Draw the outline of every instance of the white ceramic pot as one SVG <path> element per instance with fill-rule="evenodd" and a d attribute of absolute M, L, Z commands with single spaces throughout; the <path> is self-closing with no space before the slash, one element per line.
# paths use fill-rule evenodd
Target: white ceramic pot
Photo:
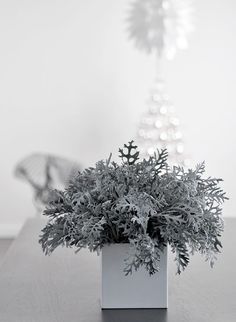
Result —
<path fill-rule="evenodd" d="M 150 276 L 143 266 L 137 272 L 133 271 L 132 275 L 125 276 L 123 271 L 124 267 L 124 259 L 126 258 L 129 248 L 129 244 L 111 244 L 113 245 L 108 245 L 102 248 L 101 260 L 102 278 L 101 306 L 103 309 L 122 308 L 167 308 L 168 304 L 167 256 L 167 248 L 161 255 L 160 264 L 160 268 L 159 272 L 151 276 Z"/>

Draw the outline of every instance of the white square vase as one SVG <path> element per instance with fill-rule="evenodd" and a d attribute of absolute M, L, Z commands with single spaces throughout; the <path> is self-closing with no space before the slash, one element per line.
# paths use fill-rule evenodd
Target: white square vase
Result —
<path fill-rule="evenodd" d="M 102 278 L 101 305 L 102 309 L 134 308 L 167 308 L 168 304 L 168 291 L 167 268 L 167 247 L 161 255 L 160 262 L 160 268 L 159 272 L 151 276 L 149 274 L 144 267 L 140 267 L 136 272 L 134 271 L 131 275 L 125 276 L 124 270 L 124 260 L 127 256 L 129 249 L 129 244 L 112 244 L 103 247 L 101 257 L 101 272 Z"/>

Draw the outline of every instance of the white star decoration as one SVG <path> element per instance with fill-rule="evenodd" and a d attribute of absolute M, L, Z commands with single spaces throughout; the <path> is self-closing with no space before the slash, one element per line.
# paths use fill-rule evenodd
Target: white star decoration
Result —
<path fill-rule="evenodd" d="M 160 57 L 164 56 L 168 59 L 172 59 L 176 53 L 176 49 L 185 49 L 187 46 L 187 34 L 193 30 L 192 17 L 193 10 L 192 5 L 192 0 L 137 0 L 132 3 L 128 20 L 129 27 L 128 28 L 130 38 L 134 40 L 137 47 L 149 53 L 154 52 Z"/>

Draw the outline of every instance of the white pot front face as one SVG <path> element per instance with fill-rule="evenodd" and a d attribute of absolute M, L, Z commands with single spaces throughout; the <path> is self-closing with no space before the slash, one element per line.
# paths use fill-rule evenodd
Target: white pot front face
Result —
<path fill-rule="evenodd" d="M 124 260 L 127 256 L 129 249 L 129 244 L 112 244 L 102 248 L 101 260 L 102 270 L 102 284 L 101 305 L 103 309 L 120 308 L 167 308 L 168 301 L 167 268 L 167 249 L 161 254 L 160 263 L 160 268 L 159 272 L 151 276 L 149 274 L 142 266 L 137 272 L 133 271 L 132 275 L 125 276 L 124 270 Z"/>

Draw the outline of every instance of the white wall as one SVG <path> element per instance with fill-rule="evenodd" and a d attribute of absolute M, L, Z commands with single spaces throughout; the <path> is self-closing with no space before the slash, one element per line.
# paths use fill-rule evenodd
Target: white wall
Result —
<path fill-rule="evenodd" d="M 0 0 L 0 146 L 1 150 L 0 167 L 0 235 L 14 234 L 27 217 L 34 215 L 31 190 L 27 185 L 13 177 L 13 170 L 18 160 L 35 151 L 49 152 L 78 160 L 84 165 L 93 164 L 97 159 L 107 157 L 110 151 L 116 153 L 119 146 L 134 136 L 137 122 L 145 107 L 145 101 L 154 76 L 153 59 L 137 51 L 128 40 L 125 19 L 129 1 L 125 0 L 63 0 Z M 186 151 L 197 161 L 206 160 L 208 173 L 225 178 L 224 186 L 231 199 L 225 206 L 225 216 L 236 216 L 235 205 L 236 194 L 234 186 L 236 157 L 235 152 L 235 113 L 236 97 L 235 93 L 236 77 L 236 2 L 232 0 L 197 0 L 196 5 L 196 33 L 191 35 L 189 50 L 178 53 L 175 59 L 164 66 L 169 92 L 176 106 L 176 111 L 182 123 L 182 130 L 185 135 Z"/>

